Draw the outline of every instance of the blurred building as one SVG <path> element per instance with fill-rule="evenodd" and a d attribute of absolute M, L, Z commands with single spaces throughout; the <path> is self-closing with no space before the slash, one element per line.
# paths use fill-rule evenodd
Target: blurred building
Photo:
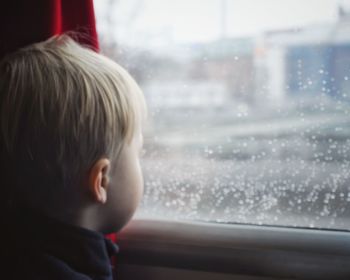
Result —
<path fill-rule="evenodd" d="M 208 43 L 197 44 L 194 48 L 195 50 L 195 54 L 190 68 L 189 77 L 194 80 L 207 80 L 219 82 L 225 85 L 229 94 L 227 101 L 242 101 L 249 102 L 253 95 L 255 83 L 254 54 L 254 49 L 255 43 L 253 38 L 226 38 Z"/>
<path fill-rule="evenodd" d="M 241 39 L 224 39 L 212 42 L 196 44 L 187 46 L 178 46 L 176 50 L 171 51 L 177 54 L 177 62 L 176 67 L 170 67 L 169 59 L 164 61 L 167 66 L 149 79 L 142 85 L 148 102 L 152 107 L 183 108 L 217 108 L 224 107 L 235 101 L 248 101 L 253 95 L 255 82 L 254 81 L 254 41 L 250 38 L 245 38 Z"/>
<path fill-rule="evenodd" d="M 257 97 L 264 98 L 268 96 L 276 102 L 283 100 L 286 96 L 297 96 L 318 95 L 322 93 L 336 98 L 349 100 L 350 90 L 350 15 L 340 8 L 339 13 L 339 21 L 333 23 L 313 25 L 300 29 L 286 30 L 266 33 L 257 43 L 255 59 L 255 65 L 257 72 Z"/>

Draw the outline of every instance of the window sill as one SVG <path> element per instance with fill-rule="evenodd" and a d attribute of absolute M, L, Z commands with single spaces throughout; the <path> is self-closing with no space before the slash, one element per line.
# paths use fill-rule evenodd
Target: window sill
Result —
<path fill-rule="evenodd" d="M 121 249 L 118 264 L 141 265 L 160 267 L 165 267 L 203 271 L 245 275 L 299 279 L 350 279 L 350 233 L 346 232 L 257 226 L 216 224 L 212 223 L 186 222 L 138 219 L 132 221 L 118 236 L 118 243 Z"/>

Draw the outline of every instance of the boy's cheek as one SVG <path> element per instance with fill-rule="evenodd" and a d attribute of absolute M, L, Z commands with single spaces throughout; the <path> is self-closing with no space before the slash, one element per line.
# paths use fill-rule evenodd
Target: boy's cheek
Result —
<path fill-rule="evenodd" d="M 106 209 L 105 213 L 106 223 L 109 228 L 111 228 L 113 232 L 120 230 L 132 217 L 141 201 L 144 189 L 143 184 L 143 180 L 142 175 L 137 179 L 134 177 L 129 177 L 132 178 L 132 183 L 123 182 L 126 184 L 117 187 L 114 191 L 109 193 L 109 196 L 105 205 Z"/>

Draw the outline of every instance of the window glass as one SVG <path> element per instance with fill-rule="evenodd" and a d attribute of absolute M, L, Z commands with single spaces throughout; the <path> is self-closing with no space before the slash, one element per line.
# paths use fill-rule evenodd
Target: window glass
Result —
<path fill-rule="evenodd" d="M 149 118 L 144 134 L 146 152 L 142 160 L 145 182 L 145 193 L 138 216 L 198 220 L 215 222 L 259 224 L 315 228 L 350 229 L 350 21 L 350 1 L 322 0 L 139 0 L 100 0 L 95 2 L 102 52 L 116 60 L 131 72 L 143 89 L 149 108 Z"/>

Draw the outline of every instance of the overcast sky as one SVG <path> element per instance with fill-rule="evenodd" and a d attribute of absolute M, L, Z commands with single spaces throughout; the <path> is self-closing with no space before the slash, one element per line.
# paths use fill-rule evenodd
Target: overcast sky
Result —
<path fill-rule="evenodd" d="M 108 10 L 112 16 L 112 27 L 107 25 L 105 14 L 108 0 L 95 0 L 95 5 L 97 12 L 97 19 L 100 29 L 109 29 L 112 36 L 116 36 L 118 40 L 133 43 L 148 42 L 152 40 L 161 44 L 172 42 L 176 43 L 206 41 L 217 39 L 224 33 L 231 37 L 255 35 L 263 31 L 299 27 L 314 23 L 336 21 L 339 2 L 349 8 L 350 0 L 118 0 L 118 4 L 113 8 L 108 6 Z"/>

